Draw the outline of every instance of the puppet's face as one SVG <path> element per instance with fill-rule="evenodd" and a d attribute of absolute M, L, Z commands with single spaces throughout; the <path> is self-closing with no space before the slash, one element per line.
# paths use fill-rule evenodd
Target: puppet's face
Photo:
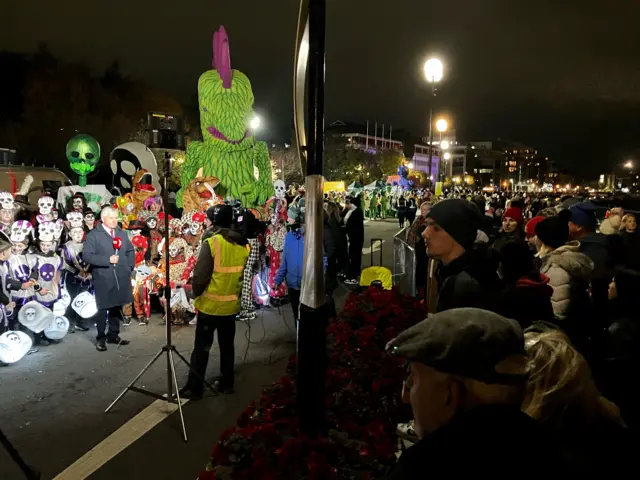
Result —
<path fill-rule="evenodd" d="M 53 242 L 47 241 L 41 241 L 40 244 L 40 249 L 43 254 L 46 254 L 52 251 L 54 247 Z"/>
<path fill-rule="evenodd" d="M 1 209 L 0 210 L 0 222 L 6 225 L 10 225 L 13 221 L 14 215 L 14 210 L 12 209 L 10 210 L 3 208 Z"/>
<path fill-rule="evenodd" d="M 11 250 L 13 254 L 18 255 L 22 254 L 26 249 L 28 246 L 26 243 L 22 242 L 15 242 L 12 247 Z"/>
<path fill-rule="evenodd" d="M 97 141 L 91 136 L 84 134 L 80 134 L 70 139 L 66 146 L 66 153 L 71 169 L 77 174 L 81 176 L 85 176 L 94 170 L 100 158 L 100 147 Z"/>
<path fill-rule="evenodd" d="M 72 201 L 72 207 L 74 211 L 81 212 L 83 211 L 83 206 L 84 208 L 83 202 L 81 198 L 75 197 Z"/>
<path fill-rule="evenodd" d="M 73 243 L 81 243 L 83 240 L 84 236 L 84 232 L 82 228 L 76 227 L 74 228 L 73 228 L 69 231 L 69 235 Z"/>
<path fill-rule="evenodd" d="M 49 196 L 43 196 L 38 199 L 38 203 L 39 213 L 43 215 L 47 215 L 51 214 L 55 203 L 53 198 Z"/>

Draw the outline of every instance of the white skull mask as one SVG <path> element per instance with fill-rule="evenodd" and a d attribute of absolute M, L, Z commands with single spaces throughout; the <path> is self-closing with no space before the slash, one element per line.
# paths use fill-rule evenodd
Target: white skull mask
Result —
<path fill-rule="evenodd" d="M 189 232 L 190 234 L 195 236 L 196 235 L 200 232 L 201 224 L 196 222 L 192 222 L 189 226 Z"/>
<path fill-rule="evenodd" d="M 38 225 L 38 237 L 40 241 L 45 241 L 49 242 L 53 241 L 55 237 L 56 223 L 54 222 L 43 222 Z"/>
<path fill-rule="evenodd" d="M 33 230 L 31 223 L 25 220 L 21 220 L 13 223 L 11 229 L 11 233 L 10 240 L 15 243 L 28 243 L 28 237 L 32 234 Z"/>
<path fill-rule="evenodd" d="M 82 213 L 73 211 L 67 214 L 66 218 L 70 225 L 70 228 L 82 227 L 83 225 L 83 217 Z"/>
<path fill-rule="evenodd" d="M 55 203 L 53 198 L 49 196 L 43 196 L 38 199 L 38 203 L 39 213 L 44 214 L 42 215 L 47 215 L 51 214 Z"/>
<path fill-rule="evenodd" d="M 9 192 L 3 191 L 1 192 L 0 193 L 0 208 L 7 210 L 11 210 L 12 211 L 14 207 L 14 198 Z"/>
<path fill-rule="evenodd" d="M 74 227 L 69 230 L 69 235 L 71 239 L 74 243 L 81 243 L 83 239 L 84 235 L 84 230 L 80 227 Z"/>
<path fill-rule="evenodd" d="M 273 184 L 276 198 L 281 199 L 285 197 L 286 192 L 286 188 L 285 183 L 281 180 L 275 180 Z"/>
<path fill-rule="evenodd" d="M 152 230 L 156 229 L 157 225 L 157 221 L 156 218 L 152 218 L 154 217 L 147 219 L 147 226 Z"/>
<path fill-rule="evenodd" d="M 169 247 L 169 254 L 171 258 L 173 258 L 177 256 L 180 252 L 180 248 L 176 245 L 172 244 Z"/>

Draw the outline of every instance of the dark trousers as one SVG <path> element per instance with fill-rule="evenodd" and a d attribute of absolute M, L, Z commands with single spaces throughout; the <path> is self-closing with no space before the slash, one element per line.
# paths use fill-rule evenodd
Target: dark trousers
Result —
<path fill-rule="evenodd" d="M 347 277 L 350 279 L 357 279 L 361 272 L 362 256 L 362 252 L 363 242 L 349 242 L 349 273 Z"/>
<path fill-rule="evenodd" d="M 235 350 L 234 345 L 236 326 L 236 315 L 222 316 L 214 316 L 198 312 L 197 324 L 195 334 L 194 347 L 191 357 L 191 366 L 193 370 L 189 372 L 187 387 L 195 392 L 202 392 L 204 387 L 203 381 L 205 377 L 211 348 L 213 344 L 214 333 L 217 329 L 218 344 L 220 351 L 220 386 L 224 388 L 234 388 L 234 372 Z"/>
<path fill-rule="evenodd" d="M 288 293 L 291 306 L 293 312 L 293 316 L 297 326 L 299 319 L 299 314 L 300 298 L 301 290 L 290 288 L 288 288 Z"/>
<path fill-rule="evenodd" d="M 88 290 L 88 288 L 82 287 L 81 283 L 77 283 L 72 281 L 68 281 L 65 285 L 71 299 L 71 303 L 81 293 Z M 70 303 L 66 311 L 67 320 L 68 319 L 72 325 L 80 326 L 84 326 L 85 320 L 79 315 L 74 311 Z"/>
<path fill-rule="evenodd" d="M 122 307 L 118 306 L 99 310 L 96 317 L 97 331 L 97 340 L 101 340 L 107 338 L 115 340 L 119 335 L 120 331 L 120 322 L 122 319 Z M 108 331 L 105 333 L 107 326 L 107 320 L 108 322 Z"/>
<path fill-rule="evenodd" d="M 398 216 L 399 224 L 400 228 L 403 228 L 405 224 L 407 215 L 406 211 L 398 211 Z"/>
<path fill-rule="evenodd" d="M 339 260 L 337 255 L 330 255 L 327 259 L 327 265 L 325 275 L 325 288 L 327 295 L 331 295 L 338 286 L 338 282 L 337 278 L 340 267 Z"/>

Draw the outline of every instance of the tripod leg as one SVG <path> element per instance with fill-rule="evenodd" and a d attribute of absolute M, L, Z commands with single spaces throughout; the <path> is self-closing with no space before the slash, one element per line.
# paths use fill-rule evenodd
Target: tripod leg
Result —
<path fill-rule="evenodd" d="M 165 351 L 161 350 L 155 356 L 143 369 L 131 382 L 119 395 L 109 406 L 105 411 L 107 414 L 127 392 L 137 381 L 151 366 L 162 354 Z"/>
<path fill-rule="evenodd" d="M 173 350 L 178 357 L 186 364 L 189 369 L 189 371 L 194 373 L 203 383 L 214 395 L 217 395 L 218 393 L 213 386 L 209 383 L 198 373 L 193 368 L 187 360 L 180 354 L 178 350 L 174 347 Z"/>
<path fill-rule="evenodd" d="M 186 442 L 188 441 L 185 422 L 182 409 L 182 405 L 179 392 L 179 388 L 176 375 L 175 365 L 173 357 L 173 351 L 168 349 L 168 356 L 170 364 L 171 376 L 172 376 L 175 389 L 177 402 L 180 416 L 182 425 L 184 440 Z"/>

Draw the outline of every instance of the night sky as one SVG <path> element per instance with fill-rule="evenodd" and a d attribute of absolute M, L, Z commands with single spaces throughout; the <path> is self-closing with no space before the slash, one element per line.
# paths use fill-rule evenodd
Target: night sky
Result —
<path fill-rule="evenodd" d="M 436 2 L 409 0 L 328 0 L 327 41 L 327 120 L 360 121 L 375 120 L 422 135 L 426 132 L 430 99 L 421 68 L 428 55 L 439 54 L 445 63 L 445 78 L 436 101 L 438 110 L 449 113 L 460 140 L 487 140 L 499 137 L 538 147 L 548 152 L 563 166 L 577 172 L 595 174 L 640 151 L 640 47 L 637 25 L 640 3 L 627 1 L 563 0 L 491 0 L 473 1 L 451 0 Z M 293 50 L 298 6 L 296 0 L 230 0 L 222 1 L 112 0 L 108 2 L 24 0 L 1 5 L 0 49 L 30 51 L 45 40 L 54 54 L 68 60 L 84 60 L 99 70 L 117 58 L 125 72 L 143 78 L 186 102 L 194 95 L 199 74 L 211 66 L 211 33 L 223 23 L 230 36 L 232 67 L 247 73 L 253 82 L 257 111 L 264 116 L 267 138 L 285 141 L 290 135 Z"/>

